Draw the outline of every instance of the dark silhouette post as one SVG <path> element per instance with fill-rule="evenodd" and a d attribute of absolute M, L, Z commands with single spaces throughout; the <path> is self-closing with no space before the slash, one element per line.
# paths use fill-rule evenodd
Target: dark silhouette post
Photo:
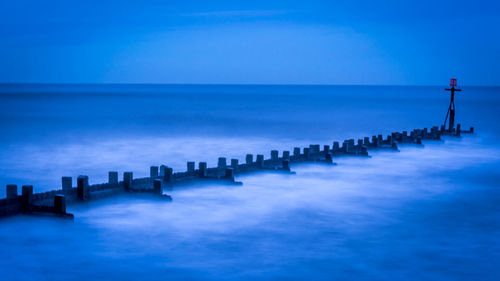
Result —
<path fill-rule="evenodd" d="M 455 113 L 454 96 L 455 92 L 459 92 L 462 90 L 454 87 L 457 86 L 457 81 L 455 78 L 451 78 L 453 79 L 450 79 L 450 84 L 451 88 L 447 88 L 444 90 L 451 91 L 451 95 L 450 104 L 445 118 L 444 125 L 445 130 L 446 128 L 446 123 L 449 116 L 449 121 L 448 132 L 452 132 L 454 128 Z"/>

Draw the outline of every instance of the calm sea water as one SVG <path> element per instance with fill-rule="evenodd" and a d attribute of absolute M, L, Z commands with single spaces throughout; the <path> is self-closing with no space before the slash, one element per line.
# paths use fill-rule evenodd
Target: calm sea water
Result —
<path fill-rule="evenodd" d="M 172 204 L 153 200 L 145 196 L 114 198 L 68 207 L 75 216 L 74 222 L 19 216 L 0 220 L 0 280 L 268 280 L 498 280 L 500 275 L 500 150 L 497 145 L 500 134 L 500 87 L 465 87 L 456 97 L 457 119 L 464 127 L 475 126 L 477 135 L 426 143 L 424 148 L 402 145 L 400 153 L 374 152 L 370 159 L 340 158 L 336 167 L 308 164 L 292 166 L 297 175 L 261 173 L 237 177 L 245 184 L 239 187 L 211 184 L 180 187 L 168 192 L 174 197 Z M 150 165 L 166 164 L 179 171 L 185 170 L 187 161 L 207 161 L 212 167 L 220 156 L 243 160 L 246 153 L 269 153 L 270 149 L 286 150 L 315 143 L 326 144 L 342 140 L 442 124 L 450 95 L 439 87 L 303 86 L 127 85 L 0 85 L 0 184 L 33 184 L 36 192 L 60 188 L 60 176 L 89 175 L 91 183 L 105 182 L 108 170 L 133 171 L 136 177 L 147 176 Z M 6 196 L 2 186 L 0 197 Z"/>

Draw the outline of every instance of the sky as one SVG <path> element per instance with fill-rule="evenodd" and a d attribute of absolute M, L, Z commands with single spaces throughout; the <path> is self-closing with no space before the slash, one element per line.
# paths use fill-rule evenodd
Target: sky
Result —
<path fill-rule="evenodd" d="M 69 0 L 0 0 L 0 83 L 155 83 L 222 84 L 352 84 L 375 85 L 442 85 L 448 83 L 449 78 L 454 77 L 463 85 L 500 85 L 500 1 L 431 1 L 427 0 L 349 1 L 274 1 L 270 0 L 236 1 L 185 1 Z"/>

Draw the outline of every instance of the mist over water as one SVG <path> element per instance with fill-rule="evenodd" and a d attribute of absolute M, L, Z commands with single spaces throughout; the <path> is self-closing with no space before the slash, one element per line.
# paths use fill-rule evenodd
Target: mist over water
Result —
<path fill-rule="evenodd" d="M 500 206 L 500 151 L 497 146 L 500 129 L 496 110 L 500 105 L 500 88 L 470 87 L 457 96 L 457 119 L 464 127 L 475 126 L 477 135 L 437 142 L 425 142 L 425 147 L 400 146 L 401 153 L 371 152 L 371 159 L 339 158 L 336 166 L 317 164 L 292 165 L 295 175 L 261 172 L 236 177 L 244 186 L 233 186 L 210 183 L 184 186 L 164 191 L 173 197 L 173 202 L 156 201 L 147 196 L 126 196 L 70 206 L 68 210 L 76 215 L 74 223 L 20 216 L 0 220 L 0 240 L 4 243 L 0 265 L 5 280 L 135 280 L 142 278 L 149 280 L 253 280 L 257 279 L 370 280 L 497 280 L 500 275 Z M 60 188 L 60 176 L 88 174 L 92 183 L 106 182 L 107 170 L 133 170 L 135 177 L 147 176 L 150 165 L 166 164 L 178 171 L 185 170 L 186 161 L 206 161 L 214 167 L 218 156 L 243 160 L 246 153 L 269 155 L 270 149 L 287 150 L 312 143 L 327 144 L 344 139 L 438 125 L 442 122 L 449 98 L 440 87 L 268 86 L 51 86 L 4 86 L 0 87 L 1 119 L 0 183 L 34 184 L 36 192 Z M 2 187 L 0 197 L 6 196 Z"/>

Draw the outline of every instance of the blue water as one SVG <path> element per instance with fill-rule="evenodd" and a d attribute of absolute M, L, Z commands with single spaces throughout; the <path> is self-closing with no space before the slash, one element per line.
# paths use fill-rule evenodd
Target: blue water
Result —
<path fill-rule="evenodd" d="M 122 197 L 69 206 L 69 211 L 75 214 L 75 222 L 19 216 L 0 220 L 1 257 L 0 262 L 0 280 L 253 280 L 498 280 L 500 275 L 500 151 L 497 146 L 500 135 L 500 87 L 465 87 L 456 97 L 457 119 L 465 127 L 474 125 L 477 135 L 426 143 L 424 148 L 402 145 L 400 153 L 373 152 L 370 159 L 340 158 L 335 167 L 313 164 L 291 166 L 297 175 L 262 173 L 239 176 L 244 185 L 238 187 L 213 184 L 180 187 L 168 192 L 175 199 L 170 204 L 144 196 Z M 330 144 L 334 141 L 442 124 L 449 97 L 442 87 L 301 86 L 133 85 L 0 85 L 0 184 L 33 184 L 36 192 L 60 188 L 60 176 L 89 175 L 91 183 L 105 182 L 109 170 L 134 171 L 134 176 L 147 176 L 150 165 L 166 164 L 179 171 L 185 170 L 186 161 L 206 161 L 213 166 L 220 156 L 243 160 L 246 153 L 269 153 L 270 149 L 287 150 L 312 143 Z M 0 197 L 6 196 L 2 187 Z"/>

